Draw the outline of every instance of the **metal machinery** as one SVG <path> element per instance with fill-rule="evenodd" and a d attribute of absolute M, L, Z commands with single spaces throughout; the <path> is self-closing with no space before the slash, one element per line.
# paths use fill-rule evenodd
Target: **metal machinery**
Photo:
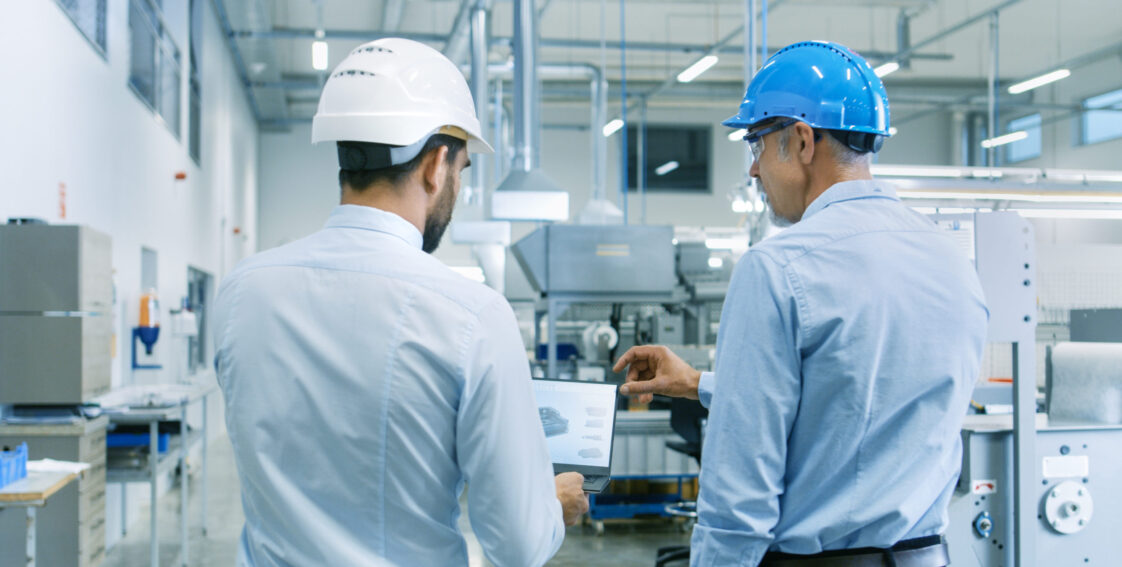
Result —
<path fill-rule="evenodd" d="M 513 245 L 512 252 L 540 297 L 535 303 L 533 336 L 539 373 L 546 377 L 622 381 L 622 376 L 610 376 L 610 368 L 615 359 L 633 344 L 666 344 L 696 368 L 710 369 L 716 320 L 727 289 L 732 262 L 711 262 L 710 257 L 724 253 L 710 250 L 703 240 L 677 239 L 671 226 L 551 225 L 537 230 Z M 667 516 L 666 505 L 690 496 L 699 469 L 693 458 L 666 448 L 667 441 L 682 440 L 671 428 L 669 409 L 652 409 L 648 411 L 620 411 L 618 417 L 612 463 L 613 489 L 591 497 L 590 515 L 598 532 L 603 531 L 603 519 L 652 515 Z"/>
<path fill-rule="evenodd" d="M 707 369 L 713 336 L 714 308 L 719 311 L 731 272 L 731 261 L 715 268 L 710 265 L 711 252 L 703 242 L 678 242 L 671 226 L 573 225 L 550 225 L 533 232 L 512 246 L 513 253 L 539 297 L 534 306 L 534 342 L 545 378 L 580 377 L 580 366 L 611 366 L 614 353 L 621 353 L 632 345 L 651 343 L 675 345 L 674 351 L 687 360 Z M 558 350 L 565 338 L 571 346 Z M 541 330 L 543 319 L 546 327 L 543 338 Z M 572 366 L 575 350 L 577 366 Z"/>
<path fill-rule="evenodd" d="M 1035 454 L 1028 470 L 1015 471 L 1011 466 L 1014 430 L 1006 416 L 969 416 L 963 431 L 963 469 L 950 509 L 951 523 L 948 535 L 952 564 L 974 566 L 1039 565 L 1043 566 L 1114 565 L 1121 547 L 1114 537 L 1122 520 L 1122 488 L 1116 481 L 1122 477 L 1122 461 L 1117 450 L 1122 446 L 1122 343 L 1069 342 L 1051 348 L 1046 359 L 1046 414 L 1037 415 L 1035 437 L 1030 432 L 1025 436 Z M 1027 499 L 1023 515 L 1014 515 L 1017 500 Z M 1027 526 L 1015 548 L 1015 528 L 1026 522 Z M 1013 490 L 1015 473 L 1022 474 L 1021 490 Z M 1114 324 L 1122 325 L 1121 317 Z"/>
<path fill-rule="evenodd" d="M 1117 450 L 1122 441 L 1122 347 L 1096 348 L 1074 343 L 1057 345 L 1048 365 L 1047 414 L 1036 414 L 1036 308 L 1034 235 L 1029 223 L 1012 212 L 939 217 L 934 220 L 950 230 L 975 254 L 976 265 L 990 311 L 989 343 L 1011 344 L 1013 353 L 1012 415 L 969 415 L 963 427 L 963 465 L 956 491 L 949 506 L 950 523 L 947 536 L 954 566 L 1023 566 L 1116 565 L 1119 545 L 1112 537 L 1122 521 L 1122 489 L 1115 481 L 1122 476 L 1122 463 Z"/>

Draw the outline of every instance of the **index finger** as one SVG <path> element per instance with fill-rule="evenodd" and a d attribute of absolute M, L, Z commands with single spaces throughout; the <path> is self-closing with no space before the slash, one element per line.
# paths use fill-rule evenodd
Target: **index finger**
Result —
<path fill-rule="evenodd" d="M 636 347 L 632 347 L 625 352 L 616 362 L 613 367 L 613 372 L 619 372 L 631 362 L 635 358 L 635 354 L 634 354 Z"/>
<path fill-rule="evenodd" d="M 619 358 L 613 367 L 613 372 L 619 372 L 626 366 L 634 362 L 640 358 L 646 358 L 648 355 L 649 346 L 633 346 Z"/>

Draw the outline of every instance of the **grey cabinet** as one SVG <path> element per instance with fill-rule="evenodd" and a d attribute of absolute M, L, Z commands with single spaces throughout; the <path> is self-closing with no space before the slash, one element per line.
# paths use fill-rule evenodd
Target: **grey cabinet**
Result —
<path fill-rule="evenodd" d="M 49 404 L 64 405 L 84 403 L 108 391 L 110 386 L 112 335 L 111 309 L 113 300 L 110 236 L 83 226 L 49 225 L 0 225 L 0 404 Z"/>
<path fill-rule="evenodd" d="M 13 445 L 27 441 L 30 459 L 54 459 L 89 463 L 91 467 L 77 483 L 72 483 L 51 498 L 47 505 L 38 511 L 37 552 L 37 564 L 62 567 L 96 567 L 104 561 L 106 548 L 105 525 L 106 513 L 106 428 L 108 421 L 105 416 L 90 420 L 83 420 L 67 425 L 0 425 L 0 445 Z M 12 508 L 0 515 L 0 533 L 23 534 L 26 518 L 21 509 Z M 11 560 L 6 549 L 0 555 L 0 565 Z M 19 556 L 22 557 L 22 547 L 18 547 Z"/>
<path fill-rule="evenodd" d="M 72 225 L 45 225 L 0 225 L 0 296 L 0 312 L 108 312 L 112 305 L 111 239 L 108 235 L 84 226 Z"/>

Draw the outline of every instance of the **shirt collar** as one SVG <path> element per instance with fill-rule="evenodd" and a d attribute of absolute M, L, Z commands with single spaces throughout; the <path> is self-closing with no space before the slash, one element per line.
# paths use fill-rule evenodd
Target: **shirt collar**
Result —
<path fill-rule="evenodd" d="M 801 220 L 805 220 L 834 203 L 851 200 L 870 198 L 883 198 L 900 201 L 892 185 L 876 180 L 852 180 L 835 184 L 820 195 L 811 203 L 802 216 Z"/>
<path fill-rule="evenodd" d="M 325 228 L 353 228 L 381 232 L 398 237 L 417 249 L 421 249 L 423 240 L 422 235 L 415 226 L 397 214 L 372 207 L 360 205 L 339 205 L 334 208 L 325 224 Z"/>

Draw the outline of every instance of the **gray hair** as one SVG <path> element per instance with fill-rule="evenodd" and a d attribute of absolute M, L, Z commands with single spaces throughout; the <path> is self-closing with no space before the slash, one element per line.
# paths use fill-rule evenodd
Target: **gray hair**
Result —
<path fill-rule="evenodd" d="M 839 165 L 846 168 L 871 164 L 872 153 L 862 153 L 853 150 L 825 131 L 820 131 L 825 142 L 830 145 L 834 157 Z M 788 146 L 790 139 L 790 128 L 785 128 L 780 133 L 778 142 L 777 155 L 781 161 L 789 160 Z"/>

